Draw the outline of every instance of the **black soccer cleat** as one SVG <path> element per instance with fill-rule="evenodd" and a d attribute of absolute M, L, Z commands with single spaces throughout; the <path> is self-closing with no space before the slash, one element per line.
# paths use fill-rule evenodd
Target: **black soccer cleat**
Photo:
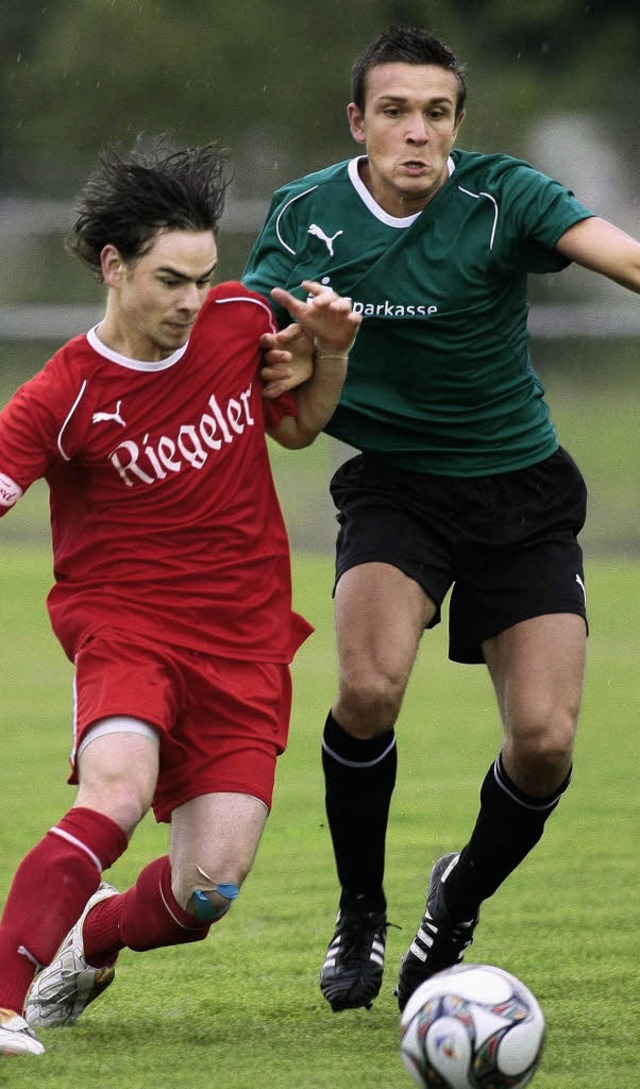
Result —
<path fill-rule="evenodd" d="M 466 950 L 472 944 L 474 930 L 478 921 L 478 915 L 468 922 L 457 922 L 452 920 L 444 904 L 443 885 L 458 860 L 458 854 L 453 853 L 442 857 L 434 864 L 430 878 L 425 913 L 415 938 L 402 961 L 396 992 L 401 1012 L 413 993 L 422 983 L 437 973 L 461 962 Z"/>
<path fill-rule="evenodd" d="M 384 966 L 386 938 L 388 925 L 385 912 L 357 911 L 341 908 L 337 915 L 335 932 L 327 951 L 320 977 L 320 989 L 334 1012 L 362 1007 L 370 1010 L 381 988 Z"/>

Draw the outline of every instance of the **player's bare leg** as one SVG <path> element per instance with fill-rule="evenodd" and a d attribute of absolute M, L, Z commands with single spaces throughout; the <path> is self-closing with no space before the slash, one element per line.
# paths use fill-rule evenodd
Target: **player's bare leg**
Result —
<path fill-rule="evenodd" d="M 446 856 L 434 865 L 423 921 L 402 963 L 397 993 L 401 1010 L 419 984 L 441 970 L 459 962 L 471 942 L 481 903 L 490 897 L 541 838 L 546 820 L 558 804 L 570 781 L 573 748 L 582 694 L 585 661 L 586 629 L 581 615 L 555 614 L 533 618 L 515 625 L 484 644 L 483 649 L 496 692 L 505 734 L 503 749 L 485 777 L 481 793 L 481 807 L 470 841 L 459 855 Z"/>
<path fill-rule="evenodd" d="M 327 810 L 341 888 L 341 895 L 335 931 L 325 957 L 320 980 L 321 990 L 334 1011 L 360 1007 L 370 1008 L 380 989 L 383 976 L 387 928 L 386 901 L 383 887 L 386 829 L 397 764 L 394 726 L 422 633 L 435 608 L 417 584 L 392 565 L 367 562 L 343 573 L 336 590 L 336 624 L 341 673 L 338 700 L 326 723 L 323 740 L 323 763 L 326 781 Z"/>
<path fill-rule="evenodd" d="M 150 806 L 157 777 L 159 744 L 156 733 L 146 724 L 140 724 L 143 733 L 118 732 L 99 734 L 102 724 L 97 724 L 95 730 L 90 732 L 78 758 L 80 786 L 76 803 L 110 816 L 130 836 Z M 104 881 L 87 903 L 80 917 L 66 936 L 52 961 L 36 976 L 28 994 L 26 1004 L 26 1018 L 32 1028 L 64 1027 L 74 1024 L 89 1004 L 102 994 L 114 980 L 116 953 L 110 963 L 92 964 L 85 955 L 84 932 L 87 916 L 103 901 L 118 894 L 118 890 Z M 123 720 L 103 720 L 107 727 L 124 726 Z"/>
<path fill-rule="evenodd" d="M 268 809 L 262 801 L 245 793 L 208 793 L 195 798 L 176 809 L 172 815 L 171 838 L 172 889 L 178 903 L 190 914 L 202 921 L 214 922 L 229 910 L 252 866 L 268 816 Z"/>
<path fill-rule="evenodd" d="M 36 977 L 28 997 L 26 1016 L 31 1027 L 68 1027 L 75 1024 L 87 1007 L 113 983 L 115 960 L 125 946 L 138 951 L 205 939 L 210 926 L 228 912 L 251 866 L 268 815 L 266 806 L 255 798 L 240 794 L 205 794 L 175 809 L 172 820 L 171 857 L 154 860 L 141 874 L 135 886 L 122 895 L 113 886 L 103 883 L 62 945 L 54 961 Z"/>

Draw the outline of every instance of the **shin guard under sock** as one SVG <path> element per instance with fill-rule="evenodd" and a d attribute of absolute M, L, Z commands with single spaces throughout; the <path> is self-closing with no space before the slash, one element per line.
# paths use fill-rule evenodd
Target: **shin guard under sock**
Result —
<path fill-rule="evenodd" d="M 547 797 L 535 797 L 524 794 L 508 777 L 500 754 L 489 770 L 482 785 L 480 810 L 470 840 L 460 854 L 458 862 L 447 879 L 444 892 L 446 907 L 455 920 L 466 920 L 475 917 L 482 901 L 490 897 L 533 848 L 542 836 L 546 820 L 558 804 L 571 779 L 571 772 L 554 793 Z"/>
<path fill-rule="evenodd" d="M 356 902 L 368 910 L 383 911 L 387 908 L 384 890 L 385 843 L 390 804 L 397 773 L 397 747 L 393 729 L 371 740 L 359 740 L 347 734 L 329 712 L 325 726 L 322 744 L 322 757 L 326 790 L 326 809 L 334 850 L 338 875 L 342 890 L 341 906 Z"/>
<path fill-rule="evenodd" d="M 141 951 L 202 940 L 207 936 L 211 924 L 202 924 L 189 915 L 176 901 L 171 888 L 171 868 L 168 856 L 163 856 L 150 864 L 141 872 L 135 885 L 124 893 L 99 902 L 87 916 L 84 926 L 84 951 L 88 963 L 95 967 L 111 962 L 123 948 Z"/>

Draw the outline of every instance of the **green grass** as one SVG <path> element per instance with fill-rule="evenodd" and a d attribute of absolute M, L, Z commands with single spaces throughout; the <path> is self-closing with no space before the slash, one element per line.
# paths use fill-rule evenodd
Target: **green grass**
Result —
<path fill-rule="evenodd" d="M 296 696 L 290 748 L 281 761 L 274 809 L 254 870 L 231 913 L 203 944 L 120 957 L 117 982 L 73 1030 L 42 1033 L 48 1055 L 0 1066 L 0 1085 L 46 1089 L 185 1089 L 208 1086 L 230 1089 L 410 1089 L 398 1052 L 398 1013 L 392 992 L 398 963 L 421 915 L 427 872 L 437 854 L 463 844 L 475 815 L 479 785 L 500 741 L 493 696 L 484 669 L 456 666 L 445 660 L 445 624 L 426 637 L 400 723 L 400 769 L 389 838 L 387 887 L 391 920 L 403 929 L 390 929 L 387 978 L 374 1010 L 333 1015 L 320 996 L 316 981 L 336 911 L 336 885 L 323 808 L 318 739 L 335 684 L 329 559 L 299 556 L 296 561 L 297 606 L 316 624 L 316 634 L 301 650 L 295 665 Z M 483 910 L 472 959 L 500 964 L 521 976 L 536 992 L 546 1012 L 549 1031 L 546 1056 L 535 1089 L 612 1089 L 637 1085 L 638 967 L 638 713 L 640 706 L 637 609 L 638 562 L 598 561 L 590 565 L 591 636 L 588 680 L 573 784 L 537 849 Z M 50 558 L 43 549 L 11 546 L 4 548 L 0 577 L 0 651 L 2 658 L 0 900 L 22 855 L 71 804 L 74 791 L 65 784 L 71 708 L 71 670 L 49 631 L 43 601 L 50 582 Z M 166 849 L 166 830 L 147 819 L 109 877 L 122 888 L 133 882 L 141 866 Z"/>

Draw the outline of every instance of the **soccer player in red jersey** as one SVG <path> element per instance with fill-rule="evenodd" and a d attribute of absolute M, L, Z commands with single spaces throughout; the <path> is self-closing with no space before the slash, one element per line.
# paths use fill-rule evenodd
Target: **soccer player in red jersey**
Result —
<path fill-rule="evenodd" d="M 75 668 L 74 719 L 71 782 L 79 784 L 75 804 L 22 861 L 14 878 L 0 924 L 0 1055 L 44 1053 L 33 1028 L 70 1024 L 114 978 L 114 964 L 121 948 L 140 950 L 201 940 L 230 907 L 251 867 L 271 805 L 276 759 L 286 746 L 291 702 L 290 661 L 312 627 L 292 610 L 289 544 L 269 465 L 266 432 L 287 448 L 304 448 L 320 433 L 337 404 L 360 319 L 335 291 L 310 281 L 304 303 L 278 288 L 273 296 L 295 321 L 280 333 L 266 300 L 235 282 L 211 287 L 217 257 L 216 236 L 227 182 L 225 154 L 214 145 L 174 152 L 160 143 L 148 151 L 104 152 L 83 191 L 68 247 L 105 281 L 106 315 L 96 327 L 66 344 L 0 413 L 0 515 L 6 514 L 35 479 L 46 478 L 50 489 L 55 582 L 48 599 L 52 627 Z M 149 808 L 171 827 L 170 852 L 144 868 L 135 885 L 123 894 L 102 881 Z"/>

